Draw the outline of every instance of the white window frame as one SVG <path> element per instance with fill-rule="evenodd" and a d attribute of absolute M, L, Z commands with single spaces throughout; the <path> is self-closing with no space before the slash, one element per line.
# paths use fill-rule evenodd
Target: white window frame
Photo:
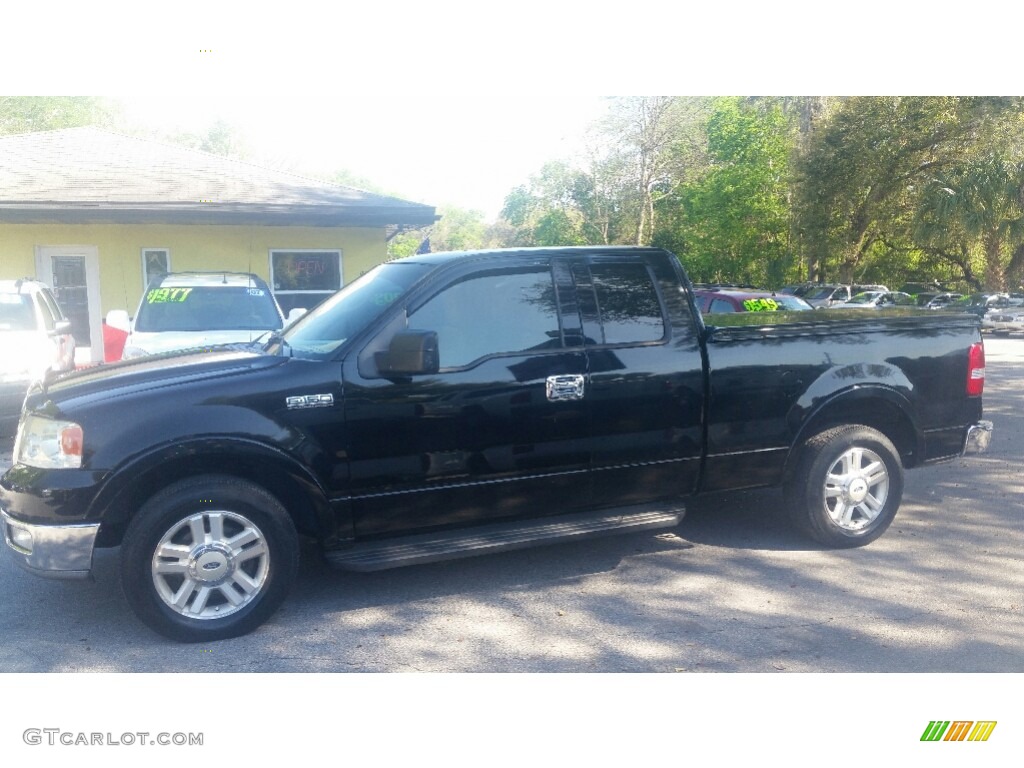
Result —
<path fill-rule="evenodd" d="M 343 253 L 341 249 L 329 248 L 288 248 L 280 247 L 270 249 L 268 254 L 270 283 L 272 291 L 275 295 L 322 295 L 328 292 L 335 292 L 345 285 Z M 277 290 L 274 272 L 274 254 L 291 254 L 293 253 L 336 254 L 338 261 L 339 286 L 331 289 L 315 290 L 291 290 L 287 289 Z"/>
<path fill-rule="evenodd" d="M 143 247 L 140 251 L 142 270 L 143 292 L 148 288 L 150 278 L 147 267 L 147 253 L 151 252 L 162 251 L 166 259 L 166 272 L 171 272 L 171 253 L 169 248 L 165 247 Z"/>

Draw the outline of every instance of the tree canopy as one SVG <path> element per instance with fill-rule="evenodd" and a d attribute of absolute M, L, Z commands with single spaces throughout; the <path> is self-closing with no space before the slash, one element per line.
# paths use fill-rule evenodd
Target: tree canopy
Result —
<path fill-rule="evenodd" d="M 619 100 L 610 118 L 596 128 L 603 141 L 584 163 L 550 160 L 535 177 L 509 193 L 502 216 L 511 224 L 509 245 L 640 243 L 668 247 L 684 259 L 693 279 L 753 282 L 773 287 L 798 279 L 898 283 L 914 279 L 954 281 L 969 289 L 1018 288 L 1024 259 L 1024 99 L 1013 97 L 827 97 L 729 98 L 639 97 Z"/>

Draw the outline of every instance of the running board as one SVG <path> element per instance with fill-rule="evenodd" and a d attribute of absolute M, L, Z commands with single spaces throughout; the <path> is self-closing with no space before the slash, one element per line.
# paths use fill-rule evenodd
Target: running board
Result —
<path fill-rule="evenodd" d="M 676 526 L 686 513 L 683 508 L 661 504 L 625 508 L 495 524 L 428 534 L 414 535 L 393 539 L 359 543 L 348 549 L 325 552 L 325 558 L 330 565 L 345 570 L 365 572 L 474 556 L 541 545 Z"/>

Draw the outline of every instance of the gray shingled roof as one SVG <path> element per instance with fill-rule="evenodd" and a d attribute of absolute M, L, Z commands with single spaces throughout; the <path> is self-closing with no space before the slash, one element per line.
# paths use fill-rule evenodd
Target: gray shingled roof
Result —
<path fill-rule="evenodd" d="M 90 127 L 84 127 L 0 137 L 0 221 L 27 222 L 217 223 L 222 224 L 255 223 L 282 225 L 357 226 L 425 226 L 437 220 L 434 207 L 265 168 L 226 157 Z"/>

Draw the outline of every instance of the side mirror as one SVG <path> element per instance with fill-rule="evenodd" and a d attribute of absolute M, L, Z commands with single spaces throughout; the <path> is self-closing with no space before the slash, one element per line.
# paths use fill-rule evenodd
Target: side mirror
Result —
<path fill-rule="evenodd" d="M 53 329 L 50 333 L 51 336 L 60 336 L 72 333 L 72 326 L 70 321 L 66 320 L 61 320 L 56 322 Z"/>
<path fill-rule="evenodd" d="M 126 310 L 121 309 L 119 310 L 110 310 L 106 317 L 107 324 L 112 327 L 127 332 L 131 332 L 131 325 L 129 316 Z"/>
<path fill-rule="evenodd" d="M 385 353 L 378 355 L 377 366 L 383 376 L 397 375 L 434 374 L 439 371 L 439 357 L 437 332 L 431 331 L 411 330 L 398 332 L 393 336 Z"/>

